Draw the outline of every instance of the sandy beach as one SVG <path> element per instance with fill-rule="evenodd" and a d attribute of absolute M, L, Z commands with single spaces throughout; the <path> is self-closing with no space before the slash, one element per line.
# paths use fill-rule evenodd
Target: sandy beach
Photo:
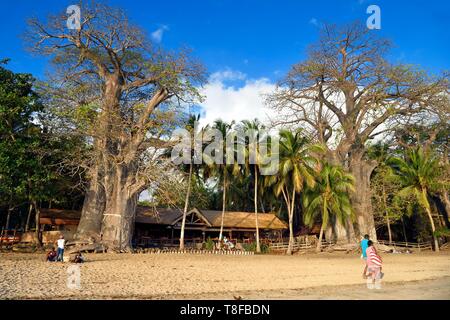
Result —
<path fill-rule="evenodd" d="M 435 254 L 431 252 L 408 254 L 383 254 L 385 277 L 382 290 L 367 290 L 361 276 L 363 264 L 358 255 L 341 253 L 302 254 L 292 256 L 274 255 L 234 256 L 187 254 L 86 254 L 87 262 L 80 266 L 80 287 L 71 289 L 67 287 L 69 263 L 46 263 L 42 254 L 0 253 L 0 299 L 233 299 L 238 296 L 244 299 L 450 299 L 450 251 Z"/>

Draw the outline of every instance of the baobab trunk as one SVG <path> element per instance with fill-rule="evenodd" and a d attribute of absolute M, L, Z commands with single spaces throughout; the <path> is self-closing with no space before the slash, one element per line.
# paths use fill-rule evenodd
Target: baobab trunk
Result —
<path fill-rule="evenodd" d="M 376 165 L 376 161 L 367 161 L 358 156 L 350 159 L 349 171 L 351 172 L 355 179 L 355 191 L 350 194 L 352 206 L 355 212 L 356 220 L 357 232 L 356 236 L 361 237 L 367 233 L 372 241 L 376 241 L 377 238 L 371 200 L 370 179 L 371 174 Z M 348 238 L 353 242 L 357 240 L 354 233 Z"/>
<path fill-rule="evenodd" d="M 139 193 L 131 191 L 134 184 L 130 176 L 132 176 L 132 166 L 120 165 L 109 178 L 112 184 L 110 193 L 107 193 L 106 206 L 103 216 L 102 226 L 101 230 L 102 236 L 102 243 L 108 248 L 117 249 L 127 251 L 131 250 L 131 243 L 134 229 L 135 215 Z"/>
<path fill-rule="evenodd" d="M 450 202 L 448 192 L 447 190 L 443 189 L 440 194 L 440 197 L 443 203 L 444 203 L 447 220 L 447 222 L 450 218 Z"/>
<path fill-rule="evenodd" d="M 120 100 L 122 79 L 116 74 L 111 74 L 106 81 L 103 95 L 102 112 L 98 120 L 98 136 L 94 141 L 95 158 L 96 162 L 91 169 L 91 175 L 88 188 L 85 197 L 80 220 L 74 239 L 81 242 L 99 242 L 101 239 L 101 233 L 103 214 L 106 207 L 106 202 L 110 195 L 109 193 L 111 189 L 110 183 L 110 179 L 112 171 L 111 162 L 109 158 L 109 154 L 117 154 L 112 142 L 111 135 L 113 124 L 117 119 L 113 115 L 117 114 Z"/>
<path fill-rule="evenodd" d="M 353 226 L 354 220 L 353 222 L 351 218 L 347 218 L 344 225 L 337 219 L 331 218 L 330 222 L 324 231 L 327 241 L 341 244 L 345 243 L 351 243 L 356 241 L 355 231 Z M 336 151 L 329 151 L 326 156 L 327 161 L 334 165 L 341 166 L 349 171 L 354 175 L 355 179 L 358 179 L 354 174 L 348 167 L 346 158 L 341 155 L 341 152 Z M 347 154 L 347 152 L 342 152 L 342 154 Z M 352 200 L 353 209 L 355 207 Z M 370 200 L 370 194 L 369 197 Z"/>
<path fill-rule="evenodd" d="M 354 233 L 353 223 L 349 217 L 345 222 L 344 226 L 339 220 L 332 217 L 328 226 L 325 231 L 325 238 L 330 242 L 334 242 L 338 244 L 348 243 L 355 242 L 356 240 Z"/>
<path fill-rule="evenodd" d="M 81 242 L 99 242 L 103 215 L 105 208 L 106 198 L 104 189 L 99 180 L 98 168 L 96 168 L 86 193 L 82 210 L 80 221 L 74 239 Z"/>

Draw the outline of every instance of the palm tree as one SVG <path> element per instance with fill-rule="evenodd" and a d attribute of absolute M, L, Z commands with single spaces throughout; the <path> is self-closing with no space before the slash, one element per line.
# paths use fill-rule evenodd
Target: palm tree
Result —
<path fill-rule="evenodd" d="M 261 136 L 262 131 L 265 127 L 256 119 L 252 121 L 246 120 L 242 121 L 244 131 L 249 134 L 248 141 L 244 141 L 246 148 L 247 157 L 246 158 L 246 169 L 253 175 L 254 179 L 254 205 L 255 217 L 256 239 L 256 252 L 259 253 L 261 252 L 259 232 L 258 209 L 258 183 L 259 167 L 261 163 L 259 146 L 261 142 L 265 143 L 264 137 Z M 252 151 L 254 154 L 254 159 L 250 159 Z"/>
<path fill-rule="evenodd" d="M 392 158 L 390 162 L 404 187 L 398 194 L 401 197 L 412 195 L 414 195 L 418 201 L 419 204 L 425 209 L 431 225 L 435 251 L 439 252 L 439 244 L 435 232 L 436 230 L 431 211 L 431 207 L 428 198 L 429 192 L 437 185 L 437 177 L 439 174 L 439 166 L 438 159 L 429 152 L 425 152 L 421 147 L 406 151 L 405 159 L 399 158 Z"/>
<path fill-rule="evenodd" d="M 325 163 L 318 175 L 315 188 L 306 188 L 303 197 L 303 205 L 305 209 L 304 218 L 304 222 L 311 226 L 314 222 L 316 214 L 320 214 L 322 222 L 318 241 L 316 251 L 320 253 L 323 234 L 325 229 L 328 225 L 329 218 L 333 215 L 343 224 L 348 218 L 352 216 L 352 209 L 348 192 L 354 190 L 354 177 L 350 174 L 345 172 L 341 167 L 332 165 Z"/>
<path fill-rule="evenodd" d="M 191 157 L 189 165 L 188 180 L 188 184 L 185 201 L 183 213 L 182 224 L 180 232 L 180 247 L 179 245 L 180 250 L 184 250 L 184 238 L 186 219 L 191 191 L 193 168 L 194 167 L 193 160 L 194 155 L 191 153 Z M 191 151 L 192 152 L 195 141 L 197 134 L 195 131 L 195 126 L 196 122 L 198 122 L 200 118 L 200 114 L 196 115 L 190 115 L 185 128 L 189 131 L 191 140 Z"/>
<path fill-rule="evenodd" d="M 222 149 L 223 147 L 223 156 L 222 163 L 216 163 L 210 159 L 208 162 L 208 168 L 210 172 L 206 173 L 217 177 L 220 184 L 222 184 L 222 207 L 221 224 L 219 236 L 219 246 L 221 245 L 221 241 L 223 237 L 223 229 L 224 217 L 226 208 L 227 194 L 227 190 L 229 185 L 229 181 L 230 169 L 234 173 L 238 174 L 240 169 L 236 162 L 232 165 L 228 164 L 226 160 L 227 154 L 225 139 L 230 138 L 232 128 L 234 124 L 234 120 L 230 123 L 225 122 L 219 119 L 219 120 L 214 121 L 213 129 L 218 130 L 222 136 L 223 142 Z M 204 154 L 205 161 L 208 156 Z"/>
<path fill-rule="evenodd" d="M 309 140 L 301 134 L 301 129 L 294 133 L 286 130 L 280 130 L 280 154 L 278 175 L 266 176 L 266 186 L 273 185 L 276 196 L 282 195 L 288 211 L 289 225 L 289 242 L 287 254 L 292 254 L 294 242 L 293 229 L 293 219 L 296 195 L 302 191 L 305 185 L 311 188 L 315 187 L 314 166 L 318 163 L 318 159 L 311 155 L 315 152 L 322 152 L 324 147 L 309 144 Z"/>

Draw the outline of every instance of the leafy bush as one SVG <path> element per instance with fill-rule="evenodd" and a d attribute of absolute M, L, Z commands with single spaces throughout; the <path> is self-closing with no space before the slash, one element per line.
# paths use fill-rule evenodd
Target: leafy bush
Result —
<path fill-rule="evenodd" d="M 437 237 L 450 237 L 450 229 L 448 229 L 444 227 L 442 228 L 440 228 L 435 231 L 434 234 Z"/>
<path fill-rule="evenodd" d="M 206 250 L 213 250 L 215 248 L 215 244 L 213 240 L 209 237 L 208 238 L 206 242 L 205 241 L 205 246 Z"/>
<path fill-rule="evenodd" d="M 242 245 L 245 251 L 256 252 L 256 242 L 253 242 L 249 243 L 245 243 Z M 261 249 L 261 253 L 268 253 L 269 251 L 269 246 L 266 244 L 260 244 Z"/>

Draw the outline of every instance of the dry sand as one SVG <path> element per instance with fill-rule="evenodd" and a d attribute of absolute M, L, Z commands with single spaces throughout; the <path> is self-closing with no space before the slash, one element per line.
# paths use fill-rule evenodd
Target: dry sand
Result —
<path fill-rule="evenodd" d="M 86 263 L 80 265 L 81 283 L 80 289 L 68 289 L 67 284 L 69 263 L 48 263 L 44 261 L 44 255 L 32 254 L 0 253 L 0 299 L 214 299 L 231 299 L 238 296 L 247 299 L 450 299 L 450 252 L 410 254 L 383 254 L 385 277 L 382 290 L 372 291 L 365 288 L 365 283 L 361 276 L 363 265 L 362 260 L 356 254 L 334 253 L 308 254 L 289 256 L 264 255 L 254 256 L 239 256 L 176 254 L 88 254 Z"/>

